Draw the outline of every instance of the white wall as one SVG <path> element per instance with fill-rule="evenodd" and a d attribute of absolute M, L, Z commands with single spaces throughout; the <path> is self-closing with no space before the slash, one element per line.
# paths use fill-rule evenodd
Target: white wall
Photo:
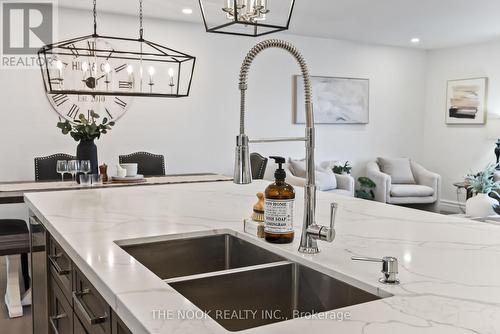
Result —
<path fill-rule="evenodd" d="M 232 173 L 234 144 L 239 122 L 239 97 L 237 82 L 240 65 L 246 53 L 259 39 L 207 34 L 200 25 L 146 19 L 144 37 L 196 56 L 197 62 L 190 98 L 178 99 L 137 98 L 127 113 L 110 133 L 97 142 L 100 162 L 113 166 L 119 154 L 142 150 L 165 154 L 168 173 L 195 172 L 211 172 Z M 317 125 L 317 160 L 338 159 L 353 161 L 356 172 L 363 171 L 366 161 L 380 155 L 420 157 L 420 139 L 423 127 L 422 117 L 426 55 L 421 51 L 399 48 L 366 45 L 342 41 L 281 34 L 271 36 L 290 40 L 302 51 L 313 75 L 359 77 L 370 78 L 370 123 L 366 125 Z M 0 70 L 0 140 L 1 146 L 0 181 L 27 180 L 34 178 L 33 157 L 60 152 L 74 153 L 77 144 L 69 137 L 63 136 L 56 127 L 57 117 L 45 96 L 39 70 Z M 303 135 L 303 125 L 292 125 L 292 75 L 300 74 L 295 61 L 281 50 L 268 50 L 257 58 L 250 71 L 249 80 L 247 128 L 250 136 Z M 59 40 L 91 33 L 90 13 L 64 9 L 59 12 Z M 99 15 L 99 33 L 126 36 L 137 36 L 137 17 Z M 304 156 L 304 147 L 299 143 L 252 147 L 262 153 L 299 157 Z"/>
<path fill-rule="evenodd" d="M 238 130 L 239 102 L 237 83 L 239 68 L 246 53 L 259 39 L 236 37 L 205 33 L 202 25 L 146 20 L 145 37 L 197 56 L 197 62 L 191 96 L 184 99 L 137 98 L 126 115 L 119 122 L 113 131 L 97 142 L 100 161 L 113 166 L 118 155 L 136 150 L 145 150 L 165 154 L 168 173 L 207 171 L 231 173 L 235 136 Z M 340 41 L 288 35 L 272 35 L 292 41 L 303 53 L 312 75 L 365 77 L 370 79 L 370 123 L 366 125 L 319 125 L 317 132 L 317 159 L 349 159 L 360 169 L 365 161 L 381 154 L 418 156 L 419 148 L 415 138 L 421 135 L 422 121 L 425 52 L 406 49 L 374 46 Z M 45 96 L 39 72 L 35 70 L 11 71 L 0 71 L 1 130 L 0 135 L 2 158 L 0 162 L 0 181 L 33 179 L 33 157 L 58 152 L 74 152 L 76 145 L 71 138 L 62 136 L 55 126 L 57 118 Z M 248 133 L 253 136 L 296 135 L 303 133 L 303 126 L 292 124 L 292 75 L 300 73 L 293 59 L 280 50 L 269 50 L 257 58 L 251 69 L 248 96 Z M 91 28 L 90 17 L 87 12 L 60 10 L 60 39 L 89 33 Z M 133 17 L 101 15 L 99 19 L 100 33 L 126 36 L 137 36 L 137 19 Z M 253 147 L 265 153 L 304 156 L 303 147 L 299 144 Z"/>
<path fill-rule="evenodd" d="M 500 95 L 497 93 L 500 89 L 500 41 L 491 43 L 474 45 L 457 48 L 432 51 L 428 53 L 428 59 L 426 81 L 426 94 L 425 121 L 423 147 L 423 162 L 428 168 L 441 174 L 443 178 L 443 198 L 446 202 L 457 202 L 457 195 L 452 183 L 463 180 L 465 173 L 476 172 L 495 160 L 493 151 L 495 146 L 495 139 L 488 139 L 486 125 L 479 125 L 475 126 L 465 125 L 461 126 L 445 124 L 446 98 L 447 80 L 480 77 L 489 77 L 488 102 L 487 107 L 491 117 L 500 117 Z M 463 195 L 459 201 L 463 201 Z"/>

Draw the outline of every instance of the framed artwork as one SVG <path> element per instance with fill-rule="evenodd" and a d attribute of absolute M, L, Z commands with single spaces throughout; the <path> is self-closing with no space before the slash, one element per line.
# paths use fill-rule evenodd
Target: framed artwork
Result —
<path fill-rule="evenodd" d="M 367 124 L 369 121 L 369 79 L 333 77 L 313 76 L 311 78 L 315 124 Z M 294 78 L 295 85 L 294 110 L 294 124 L 304 124 L 305 122 L 303 77 L 297 74 Z"/>
<path fill-rule="evenodd" d="M 446 124 L 485 124 L 486 116 L 487 90 L 487 78 L 472 78 L 474 79 L 452 80 L 448 81 L 447 90 Z"/>

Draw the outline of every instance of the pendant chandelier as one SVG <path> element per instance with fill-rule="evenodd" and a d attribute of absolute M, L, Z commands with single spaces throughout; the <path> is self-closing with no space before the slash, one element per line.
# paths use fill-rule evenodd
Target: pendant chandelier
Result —
<path fill-rule="evenodd" d="M 288 29 L 294 6 L 295 0 L 199 0 L 201 10 L 205 26 L 207 32 L 249 36 L 256 37 Z"/>
<path fill-rule="evenodd" d="M 93 10 L 94 30 L 92 35 L 79 37 L 45 46 L 40 49 L 38 53 L 44 85 L 48 94 L 108 96 L 181 97 L 189 96 L 196 58 L 192 56 L 144 39 L 142 0 L 139 1 L 139 39 L 105 36 L 97 35 L 97 23 L 96 0 L 93 0 Z"/>

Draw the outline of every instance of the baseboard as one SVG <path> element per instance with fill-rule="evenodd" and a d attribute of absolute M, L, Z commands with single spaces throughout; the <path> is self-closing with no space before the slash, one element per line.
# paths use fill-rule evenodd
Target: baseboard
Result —
<path fill-rule="evenodd" d="M 442 212 L 459 213 L 463 213 L 464 207 L 465 207 L 465 203 L 456 201 L 446 200 L 441 200 L 440 203 L 440 209 Z"/>

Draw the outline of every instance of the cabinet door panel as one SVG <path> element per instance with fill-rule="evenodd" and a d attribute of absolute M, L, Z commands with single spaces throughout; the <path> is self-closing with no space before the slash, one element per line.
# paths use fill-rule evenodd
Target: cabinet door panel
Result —
<path fill-rule="evenodd" d="M 29 228 L 30 232 L 31 264 L 31 278 L 32 300 L 32 330 L 33 334 L 47 334 L 49 329 L 48 318 L 49 305 L 48 298 L 48 289 L 49 281 L 47 257 L 48 234 L 38 218 L 30 211 L 30 223 Z"/>
<path fill-rule="evenodd" d="M 66 298 L 61 290 L 53 278 L 50 280 L 49 291 L 50 304 L 49 317 L 49 333 L 58 334 L 73 334 L 73 311 Z"/>
<path fill-rule="evenodd" d="M 115 312 L 112 312 L 112 334 L 133 334 L 127 327 L 123 322 L 118 316 Z"/>
<path fill-rule="evenodd" d="M 74 334 L 88 334 L 87 332 L 75 314 L 74 319 Z"/>
<path fill-rule="evenodd" d="M 50 270 L 54 278 L 59 284 L 61 288 L 67 299 L 71 302 L 72 282 L 72 263 L 69 257 L 51 236 L 50 238 L 50 244 L 48 257 Z"/>
<path fill-rule="evenodd" d="M 73 301 L 74 311 L 89 334 L 111 334 L 111 321 L 110 308 L 104 299 L 79 270 L 75 268 L 74 273 L 75 280 L 74 284 Z"/>

